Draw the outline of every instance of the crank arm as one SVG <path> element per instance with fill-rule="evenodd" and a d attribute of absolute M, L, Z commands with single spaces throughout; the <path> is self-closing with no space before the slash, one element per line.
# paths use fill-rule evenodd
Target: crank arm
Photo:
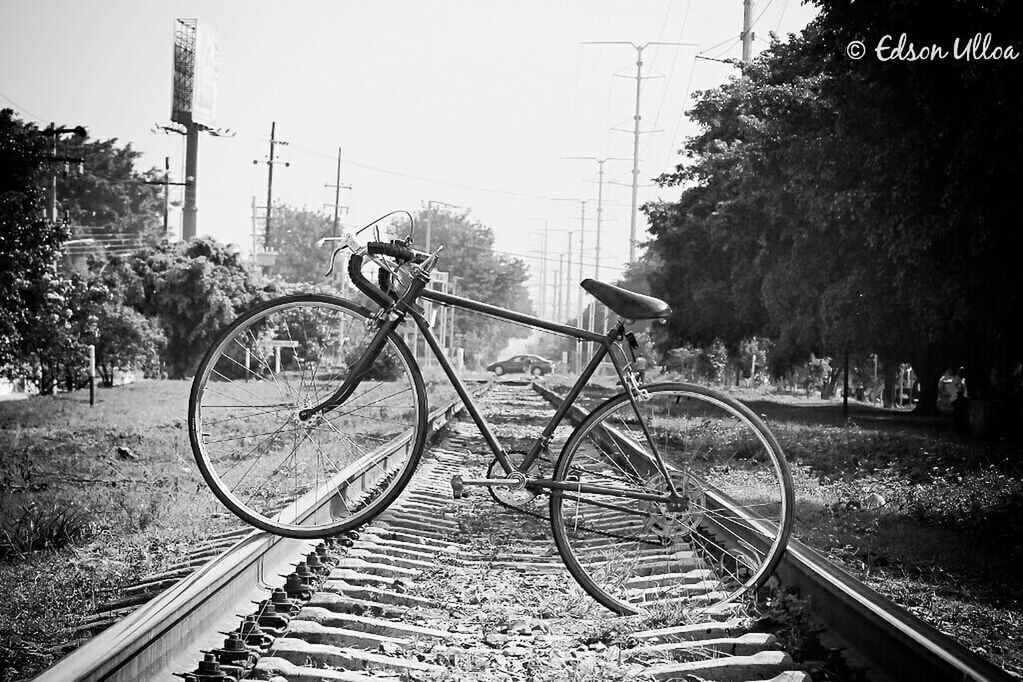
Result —
<path fill-rule="evenodd" d="M 464 491 L 465 486 L 483 486 L 487 487 L 506 486 L 514 490 L 527 488 L 563 491 L 569 493 L 599 495 L 611 497 L 663 503 L 667 503 L 674 498 L 670 495 L 649 493 L 636 490 L 625 490 L 608 486 L 588 484 L 568 481 L 557 481 L 549 479 L 533 479 L 522 476 L 518 478 L 465 479 L 458 475 L 454 475 L 451 481 L 454 498 L 460 498 Z"/>
<path fill-rule="evenodd" d="M 465 486 L 479 486 L 488 487 L 503 486 L 515 489 L 520 489 L 525 486 L 525 478 L 485 479 L 465 479 L 460 475 L 452 475 L 451 483 L 453 495 L 455 499 L 463 498 Z"/>

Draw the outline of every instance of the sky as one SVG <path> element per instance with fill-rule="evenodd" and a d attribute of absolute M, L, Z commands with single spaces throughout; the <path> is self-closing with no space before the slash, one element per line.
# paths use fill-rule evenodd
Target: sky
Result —
<path fill-rule="evenodd" d="M 497 250 L 523 258 L 539 281 L 543 229 L 548 229 L 548 263 L 552 270 L 580 221 L 581 199 L 587 199 L 585 276 L 593 276 L 598 162 L 563 159 L 567 156 L 627 159 L 606 161 L 599 278 L 614 281 L 628 262 L 637 50 L 629 45 L 589 45 L 585 41 L 667 42 L 693 45 L 651 45 L 644 49 L 641 110 L 639 203 L 677 195 L 653 185 L 653 178 L 674 168 L 682 141 L 698 131 L 683 114 L 694 92 L 716 86 L 738 72 L 729 64 L 694 57 L 739 58 L 743 0 L 381 0 L 199 1 L 173 0 L 4 0 L 0 7 L 0 107 L 12 107 L 27 121 L 87 126 L 93 139 L 116 138 L 143 153 L 142 168 L 161 167 L 169 156 L 174 181 L 184 179 L 184 137 L 156 130 L 170 121 L 174 18 L 196 18 L 214 30 L 220 45 L 215 125 L 233 131 L 233 136 L 202 136 L 199 149 L 198 232 L 251 250 L 252 201 L 265 205 L 267 176 L 267 160 L 271 123 L 276 121 L 277 153 L 273 188 L 274 202 L 332 213 L 338 149 L 342 149 L 342 169 L 344 224 L 356 227 L 394 209 L 414 211 L 432 201 L 455 205 L 494 230 Z M 799 32 L 816 11 L 796 0 L 755 0 L 753 10 L 756 54 L 769 44 L 769 34 Z M 637 239 L 645 239 L 646 219 L 637 212 Z M 170 224 L 180 226 L 180 211 L 173 211 Z"/>

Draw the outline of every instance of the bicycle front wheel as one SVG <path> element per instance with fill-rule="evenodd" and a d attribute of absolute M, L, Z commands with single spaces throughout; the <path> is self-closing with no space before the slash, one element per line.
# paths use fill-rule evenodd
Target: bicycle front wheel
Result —
<path fill-rule="evenodd" d="M 554 480 L 567 484 L 567 489 L 551 491 L 550 506 L 553 534 L 564 563 L 582 587 L 601 604 L 621 614 L 669 610 L 700 610 L 733 600 L 765 583 L 780 559 L 792 528 L 793 496 L 791 477 L 780 446 L 761 420 L 741 403 L 709 389 L 685 384 L 660 384 L 645 387 L 646 397 L 637 400 L 642 424 L 626 393 L 617 395 L 596 408 L 569 438 L 555 468 Z M 667 477 L 657 463 L 655 449 L 664 463 Z"/>
<path fill-rule="evenodd" d="M 197 465 L 215 495 L 234 513 L 255 527 L 287 537 L 316 538 L 343 532 L 366 522 L 390 504 L 407 484 L 421 456 L 426 436 L 427 402 L 422 378 L 408 347 L 393 332 L 352 395 L 338 407 L 302 421 L 299 412 L 322 403 L 343 383 L 377 331 L 366 310 L 340 298 L 310 294 L 285 297 L 268 302 L 243 314 L 218 337 L 201 363 L 192 385 L 189 410 L 189 435 Z"/>

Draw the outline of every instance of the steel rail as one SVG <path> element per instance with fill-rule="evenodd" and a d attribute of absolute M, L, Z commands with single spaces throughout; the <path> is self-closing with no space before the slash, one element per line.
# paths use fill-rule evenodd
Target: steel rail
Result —
<path fill-rule="evenodd" d="M 60 660 L 35 679 L 42 682 L 112 680 L 130 682 L 153 679 L 169 679 L 174 672 L 193 670 L 200 649 L 215 649 L 224 642 L 220 632 L 234 630 L 241 614 L 251 609 L 251 603 L 266 598 L 270 581 L 289 572 L 295 560 L 308 554 L 321 541 L 289 539 L 254 530 L 225 552 Z M 334 477 L 337 484 L 347 483 L 346 492 L 356 493 L 373 486 L 361 484 L 367 473 L 380 469 L 375 465 L 411 437 L 409 432 L 360 458 Z M 315 489 L 291 506 L 296 519 L 328 519 L 332 497 L 319 499 Z M 432 437 L 464 408 L 457 397 L 427 415 L 427 438 Z M 479 394 L 491 387 L 489 381 L 474 392 Z"/>
<path fill-rule="evenodd" d="M 874 682 L 925 680 L 929 682 L 1010 682 L 1014 677 L 864 584 L 847 572 L 831 563 L 820 553 L 791 537 L 775 574 L 781 584 L 797 588 L 803 597 L 808 597 L 811 614 L 849 654 L 847 662 L 865 666 L 868 678 Z M 743 513 L 739 504 L 720 491 L 709 489 L 704 492 L 715 501 L 720 511 L 727 509 L 732 512 L 735 523 L 718 521 L 706 516 L 704 520 L 717 530 L 738 537 L 765 552 L 764 536 L 751 532 L 752 526 L 766 523 Z M 552 403 L 559 401 L 561 396 L 534 382 L 534 389 Z M 622 448 L 636 449 L 630 439 L 610 437 Z M 569 417 L 581 421 L 587 413 L 574 405 Z M 649 460 L 648 455 L 638 450 L 636 455 Z"/>

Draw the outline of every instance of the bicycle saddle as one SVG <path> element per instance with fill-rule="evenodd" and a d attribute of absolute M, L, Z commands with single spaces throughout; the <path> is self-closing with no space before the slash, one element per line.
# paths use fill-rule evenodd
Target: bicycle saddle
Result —
<path fill-rule="evenodd" d="M 624 318 L 635 320 L 666 318 L 671 314 L 671 308 L 666 302 L 654 297 L 635 293 L 619 287 L 592 279 L 585 279 L 580 283 L 583 288 L 615 313 Z"/>

